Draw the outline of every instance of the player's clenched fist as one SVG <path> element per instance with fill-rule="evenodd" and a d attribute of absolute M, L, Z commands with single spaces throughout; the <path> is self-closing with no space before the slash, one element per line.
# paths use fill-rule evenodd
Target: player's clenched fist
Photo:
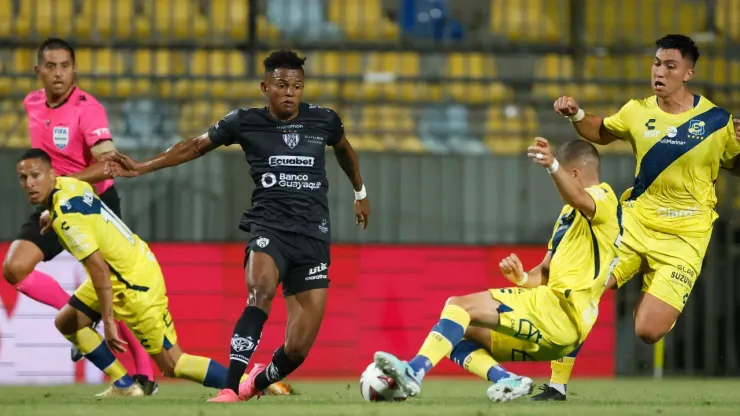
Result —
<path fill-rule="evenodd" d="M 520 260 L 516 255 L 512 253 L 507 257 L 502 260 L 499 265 L 501 271 L 505 278 L 511 282 L 518 285 L 523 279 L 524 275 L 524 271 L 523 266 Z"/>
<path fill-rule="evenodd" d="M 736 140 L 740 141 L 740 119 L 733 119 L 733 125 L 735 129 Z"/>
<path fill-rule="evenodd" d="M 576 115 L 580 109 L 579 105 L 575 99 L 571 97 L 567 96 L 563 96 L 556 100 L 554 104 L 554 109 L 556 113 L 562 116 L 569 117 Z"/>

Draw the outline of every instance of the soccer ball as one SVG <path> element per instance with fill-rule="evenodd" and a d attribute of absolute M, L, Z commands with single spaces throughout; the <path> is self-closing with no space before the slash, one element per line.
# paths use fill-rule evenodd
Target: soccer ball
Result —
<path fill-rule="evenodd" d="M 366 401 L 404 401 L 407 397 L 396 383 L 381 372 L 374 363 L 371 363 L 362 374 L 360 381 L 361 394 Z"/>

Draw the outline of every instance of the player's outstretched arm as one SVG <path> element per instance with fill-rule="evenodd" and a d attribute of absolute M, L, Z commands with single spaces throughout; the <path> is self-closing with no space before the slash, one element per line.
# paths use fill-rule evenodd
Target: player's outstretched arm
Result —
<path fill-rule="evenodd" d="M 333 146 L 338 163 L 349 179 L 355 191 L 355 199 L 354 207 L 357 223 L 364 229 L 367 227 L 370 210 L 369 202 L 360 172 L 359 163 L 355 152 L 351 145 L 343 134 L 342 138 Z"/>
<path fill-rule="evenodd" d="M 513 253 L 501 260 L 499 265 L 501 271 L 505 278 L 515 285 L 526 288 L 533 288 L 547 284 L 549 276 L 549 270 L 552 252 L 548 251 L 542 262 L 528 272 L 524 272 L 523 266 L 518 257 Z"/>
<path fill-rule="evenodd" d="M 721 166 L 726 168 L 727 172 L 736 177 L 740 177 L 740 119 L 732 119 L 732 129 L 731 136 L 728 140 L 721 162 Z"/>
<path fill-rule="evenodd" d="M 120 153 L 116 151 L 113 159 L 126 169 L 116 176 L 136 176 L 150 173 L 165 168 L 176 166 L 196 159 L 217 148 L 219 145 L 213 142 L 206 133 L 202 135 L 179 142 L 172 146 L 164 152 L 145 161 L 141 162 L 137 162 L 128 156 Z M 135 172 L 135 175 L 128 175 L 125 171 Z"/>
<path fill-rule="evenodd" d="M 559 163 L 555 158 L 547 140 L 538 136 L 535 140 L 535 145 L 528 148 L 528 156 L 533 162 L 546 168 L 552 177 L 556 187 L 564 201 L 572 207 L 578 210 L 590 219 L 593 219 L 596 212 L 596 204 L 591 195 L 564 169 L 560 169 Z"/>
<path fill-rule="evenodd" d="M 601 145 L 606 145 L 620 139 L 608 131 L 604 125 L 604 119 L 594 115 L 585 113 L 574 98 L 566 96 L 558 98 L 554 104 L 554 109 L 557 114 L 564 116 L 570 119 L 579 136 L 593 143 Z"/>

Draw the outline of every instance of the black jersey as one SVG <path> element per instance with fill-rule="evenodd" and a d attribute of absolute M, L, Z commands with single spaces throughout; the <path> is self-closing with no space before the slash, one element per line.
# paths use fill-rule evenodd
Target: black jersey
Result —
<path fill-rule="evenodd" d="M 251 224 L 255 224 L 275 229 L 293 232 L 330 242 L 330 223 L 327 194 L 328 184 L 325 168 L 325 147 L 337 144 L 345 134 L 341 120 L 334 110 L 303 103 L 299 107 L 299 116 L 286 122 L 274 118 L 266 108 L 237 109 L 230 112 L 207 132 L 209 137 L 215 144 L 227 146 L 238 143 L 244 151 L 255 187 L 252 197 L 252 207 L 243 214 L 240 228 L 249 232 Z"/>

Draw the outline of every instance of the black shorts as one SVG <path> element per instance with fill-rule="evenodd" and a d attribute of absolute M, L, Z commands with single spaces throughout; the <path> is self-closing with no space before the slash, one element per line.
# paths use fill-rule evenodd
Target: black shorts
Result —
<path fill-rule="evenodd" d="M 44 261 L 49 261 L 61 253 L 63 249 L 56 235 L 53 230 L 44 235 L 40 234 L 40 216 L 46 208 L 38 207 L 30 216 L 27 222 L 23 224 L 15 240 L 26 240 L 31 242 L 41 249 L 44 256 Z M 116 215 L 121 216 L 121 208 L 120 199 L 114 186 L 104 192 L 99 196 L 102 202 L 110 208 Z"/>
<path fill-rule="evenodd" d="M 283 287 L 283 296 L 287 297 L 313 289 L 328 288 L 330 282 L 328 274 L 328 270 L 330 263 L 330 244 L 318 239 L 291 232 L 283 231 L 252 225 L 250 232 L 250 237 L 245 252 L 244 266 L 246 266 L 250 251 L 266 253 L 271 256 L 275 263 L 279 272 L 279 282 Z"/>

